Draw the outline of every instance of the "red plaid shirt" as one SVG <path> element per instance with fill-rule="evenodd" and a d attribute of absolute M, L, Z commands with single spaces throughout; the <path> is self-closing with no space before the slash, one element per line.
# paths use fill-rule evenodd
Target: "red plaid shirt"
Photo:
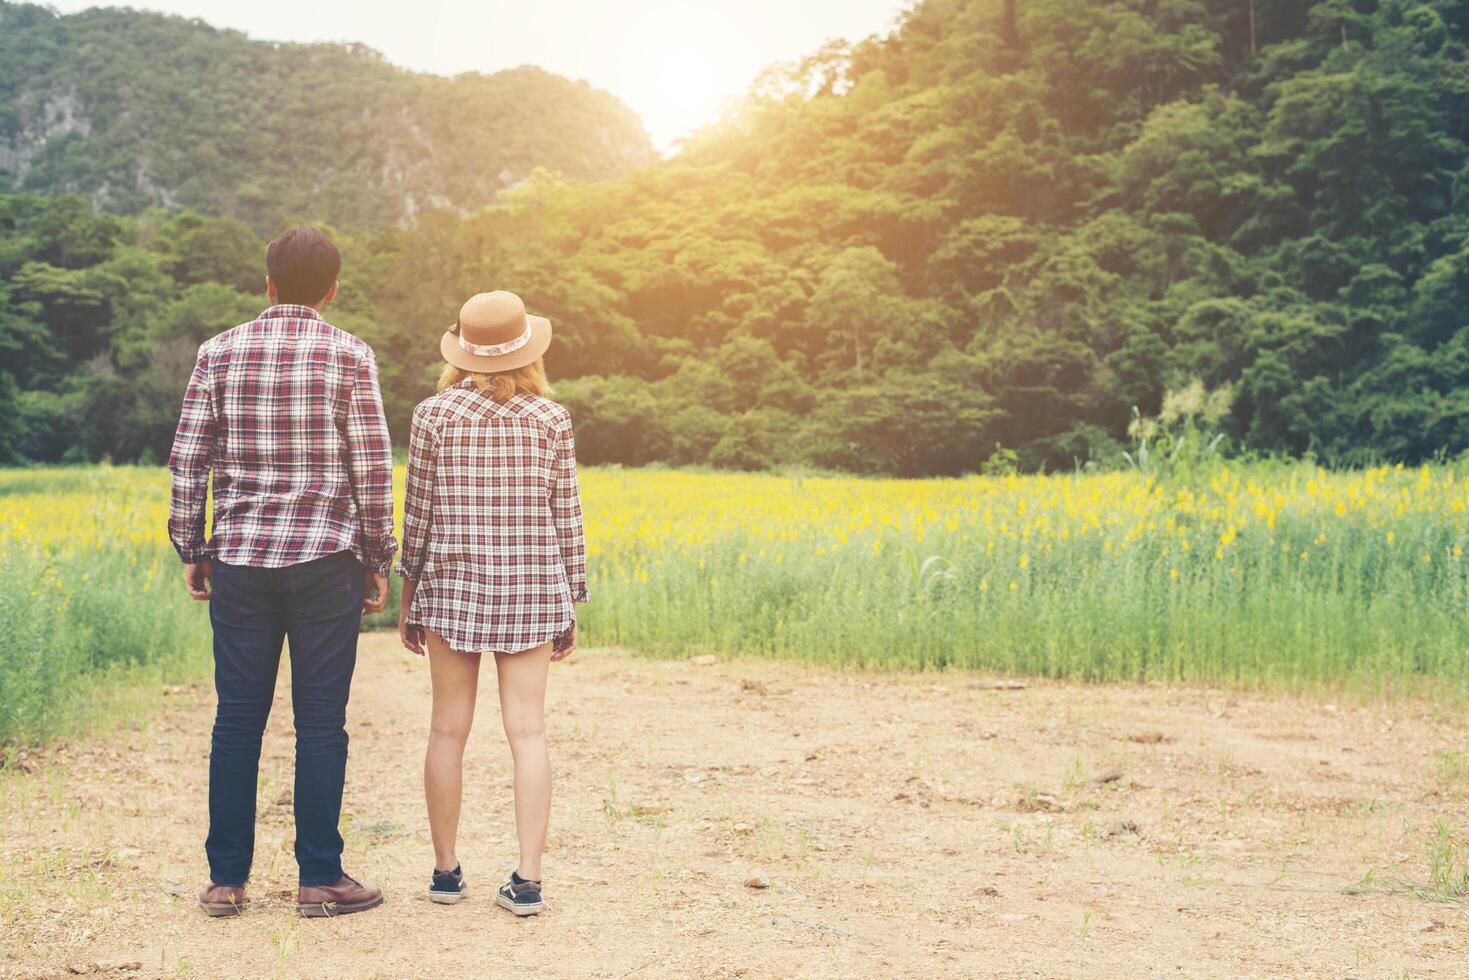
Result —
<path fill-rule="evenodd" d="M 373 351 L 365 342 L 328 324 L 315 309 L 279 304 L 264 311 L 259 318 L 218 335 L 202 344 L 188 385 L 169 463 L 173 478 L 168 528 L 171 540 L 185 563 L 213 557 L 228 564 L 279 568 L 350 549 L 368 569 L 386 574 L 394 554 L 391 453 Z M 205 541 L 205 507 L 211 469 L 214 501 L 212 539 Z"/>
<path fill-rule="evenodd" d="M 408 622 L 434 630 L 455 649 L 474 652 L 526 650 L 565 635 L 574 621 L 574 602 L 586 601 L 586 558 L 571 419 L 563 407 L 548 399 L 520 394 L 500 404 L 467 379 L 422 402 L 415 410 L 411 432 L 400 575 L 418 583 Z"/>

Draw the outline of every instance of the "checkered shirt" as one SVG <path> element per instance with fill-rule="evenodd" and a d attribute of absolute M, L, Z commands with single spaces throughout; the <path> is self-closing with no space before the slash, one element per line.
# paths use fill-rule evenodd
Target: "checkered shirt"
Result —
<path fill-rule="evenodd" d="M 284 567 L 350 549 L 367 568 L 385 575 L 397 550 L 393 530 L 391 451 L 373 351 L 365 342 L 328 324 L 317 311 L 305 306 L 275 305 L 253 321 L 224 332 L 201 345 L 187 389 L 169 463 L 173 483 L 167 531 L 185 563 L 212 557 L 229 564 L 259 567 Z M 211 470 L 213 474 L 213 525 L 211 539 L 205 541 L 205 513 Z"/>
<path fill-rule="evenodd" d="M 586 601 L 586 557 L 571 420 L 565 408 L 548 399 L 521 394 L 499 404 L 468 379 L 418 404 L 412 422 L 399 574 L 418 583 L 408 622 L 434 630 L 454 649 L 475 652 L 519 652 L 563 635 L 574 622 L 574 602 Z"/>

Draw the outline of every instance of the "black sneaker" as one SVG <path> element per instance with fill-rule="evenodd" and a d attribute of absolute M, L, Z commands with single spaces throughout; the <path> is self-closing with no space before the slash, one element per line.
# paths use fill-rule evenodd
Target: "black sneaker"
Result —
<path fill-rule="evenodd" d="M 509 880 L 498 889 L 496 896 L 497 904 L 519 916 L 530 916 L 542 912 L 544 905 L 541 894 L 541 882 L 522 879 L 517 872 L 512 872 Z"/>
<path fill-rule="evenodd" d="M 431 901 L 441 904 L 454 904 L 466 896 L 468 887 L 460 867 L 456 865 L 452 872 L 434 870 L 428 894 Z"/>

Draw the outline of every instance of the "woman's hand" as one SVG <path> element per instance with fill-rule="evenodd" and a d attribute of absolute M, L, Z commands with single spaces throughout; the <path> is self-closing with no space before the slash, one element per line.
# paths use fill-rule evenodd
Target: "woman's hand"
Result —
<path fill-rule="evenodd" d="M 423 627 L 409 624 L 408 620 L 416 591 L 416 580 L 404 579 L 400 601 L 399 632 L 401 642 L 405 649 L 419 656 L 425 656 Z"/>
<path fill-rule="evenodd" d="M 577 625 L 574 619 L 570 630 L 556 644 L 550 657 L 551 662 L 563 660 L 576 650 L 577 642 Z"/>
<path fill-rule="evenodd" d="M 405 649 L 419 656 L 425 656 L 423 627 L 409 624 L 407 620 L 407 615 L 406 611 L 400 614 L 399 629 L 400 640 Z"/>

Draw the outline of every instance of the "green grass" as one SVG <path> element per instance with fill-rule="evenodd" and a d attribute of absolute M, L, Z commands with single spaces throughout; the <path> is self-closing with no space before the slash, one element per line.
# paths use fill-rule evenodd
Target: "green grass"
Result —
<path fill-rule="evenodd" d="M 179 586 L 177 558 L 147 525 L 167 508 L 156 500 L 158 471 L 118 468 L 0 471 L 0 768 L 14 758 L 21 746 L 44 742 L 106 720 L 136 715 L 150 690 L 158 697 L 162 685 L 197 678 L 209 668 L 209 634 L 206 607 L 188 600 Z"/>
<path fill-rule="evenodd" d="M 918 481 L 591 469 L 583 474 L 593 602 L 581 607 L 584 645 L 618 645 L 660 656 L 722 655 L 781 658 L 863 669 L 961 669 L 1097 681 L 1175 682 L 1290 690 L 1354 687 L 1366 693 L 1429 692 L 1462 699 L 1469 686 L 1469 476 L 1462 465 L 1333 473 L 1299 463 L 1212 467 L 1165 480 L 1127 473 Z M 156 467 L 0 471 L 0 746 L 46 741 L 108 712 L 108 690 L 204 674 L 210 659 L 206 608 L 183 595 L 175 556 L 160 534 L 167 507 L 167 473 Z M 367 628 L 393 628 L 397 599 L 385 614 L 368 619 Z M 1441 759 L 1445 781 L 1461 780 L 1462 759 Z"/>
<path fill-rule="evenodd" d="M 1438 575 L 1419 568 L 1349 555 L 1302 569 L 1297 550 L 1241 549 L 1236 564 L 1216 569 L 1194 566 L 1172 579 L 1172 563 L 1162 555 L 1141 553 L 1114 562 L 1089 544 L 1061 549 L 996 582 L 988 560 L 963 554 L 961 543 L 937 536 L 928 542 L 929 560 L 942 559 L 945 581 L 913 570 L 922 553 L 846 564 L 797 561 L 739 569 L 740 543 L 709 549 L 706 568 L 662 563 L 652 588 L 601 580 L 583 614 L 588 634 L 603 642 L 662 652 L 745 654 L 869 668 L 926 669 L 956 668 L 1097 681 L 1165 681 L 1292 689 L 1356 680 L 1373 686 L 1430 679 L 1460 690 L 1469 677 L 1469 593 L 1462 574 Z M 1019 548 L 997 560 L 1015 568 Z"/>
<path fill-rule="evenodd" d="M 210 655 L 207 613 L 178 591 L 154 589 L 129 595 L 125 587 L 108 587 L 137 577 L 132 553 L 105 546 L 69 554 L 47 554 L 45 550 L 7 547 L 0 557 L 0 745 L 12 753 L 17 745 L 47 741 L 86 726 L 126 708 L 125 690 L 195 678 L 207 670 Z M 68 589 L 68 581 L 89 587 Z M 0 750 L 0 765 L 7 754 Z"/>
<path fill-rule="evenodd" d="M 955 668 L 1092 681 L 1175 682 L 1287 690 L 1349 688 L 1372 693 L 1427 691 L 1462 698 L 1469 683 L 1469 541 L 1465 480 L 1454 468 L 1333 474 L 1302 465 L 1264 465 L 1176 481 L 1087 475 L 995 481 L 847 481 L 848 490 L 822 482 L 748 477 L 730 485 L 728 493 L 784 497 L 783 505 L 733 504 L 720 532 L 688 546 L 669 535 L 607 543 L 595 567 L 584 624 L 594 641 L 667 654 L 715 653 L 795 659 L 838 666 L 914 670 Z M 833 510 L 851 514 L 846 541 L 822 533 L 824 505 L 810 501 L 846 496 Z M 678 506 L 678 499 L 646 500 L 631 496 L 627 507 L 642 512 Z"/>
<path fill-rule="evenodd" d="M 1345 887 L 1344 892 L 1349 895 L 1362 895 L 1376 893 L 1409 894 L 1425 901 L 1461 905 L 1469 894 L 1469 835 L 1443 820 L 1438 820 L 1426 841 L 1424 864 L 1425 875 L 1420 879 L 1381 874 L 1375 869 L 1369 869 L 1362 879 Z"/>

